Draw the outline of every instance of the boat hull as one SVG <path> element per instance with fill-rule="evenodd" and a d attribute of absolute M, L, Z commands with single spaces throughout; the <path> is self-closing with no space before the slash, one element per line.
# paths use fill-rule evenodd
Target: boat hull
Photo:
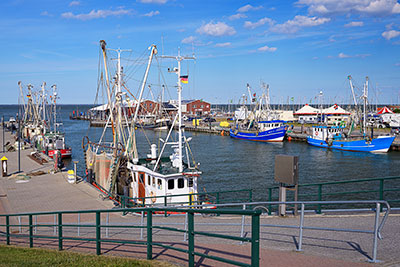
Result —
<path fill-rule="evenodd" d="M 68 149 L 61 149 L 57 151 L 60 151 L 61 153 L 61 158 L 70 158 L 72 155 L 72 149 L 70 148 L 66 148 Z M 54 155 L 57 150 L 50 150 L 48 152 L 48 156 L 51 158 L 53 158 Z M 46 151 L 41 151 L 44 153 L 46 153 Z"/>
<path fill-rule="evenodd" d="M 282 142 L 284 138 L 286 132 L 286 128 L 287 127 L 283 126 L 282 127 L 276 128 L 270 130 L 262 131 L 256 132 L 258 131 L 243 131 L 232 129 L 230 129 L 230 136 L 233 138 L 251 141 L 266 142 Z"/>
<path fill-rule="evenodd" d="M 319 147 L 351 151 L 367 152 L 384 153 L 388 152 L 389 149 L 395 138 L 391 136 L 381 136 L 377 138 L 370 140 L 344 140 L 332 141 L 329 145 L 326 141 L 313 138 L 309 136 L 307 139 L 308 144 Z"/>

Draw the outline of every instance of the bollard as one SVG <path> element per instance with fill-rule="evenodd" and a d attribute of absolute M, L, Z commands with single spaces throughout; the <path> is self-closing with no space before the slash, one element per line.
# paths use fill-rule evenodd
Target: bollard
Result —
<path fill-rule="evenodd" d="M 76 185 L 77 182 L 77 163 L 78 165 L 79 161 L 73 161 L 74 165 L 74 181 Z"/>
<path fill-rule="evenodd" d="M 7 172 L 8 170 L 7 166 L 8 168 L 8 160 L 4 155 L 1 159 L 2 173 L 2 177 L 6 177 L 8 176 Z"/>

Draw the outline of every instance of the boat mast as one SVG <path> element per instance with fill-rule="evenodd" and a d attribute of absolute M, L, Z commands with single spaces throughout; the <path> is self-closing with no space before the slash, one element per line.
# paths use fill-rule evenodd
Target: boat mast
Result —
<path fill-rule="evenodd" d="M 55 84 L 51 86 L 53 89 L 53 93 L 54 112 L 53 111 L 54 117 L 54 133 L 58 132 L 57 131 L 56 115 L 57 110 L 56 109 L 56 103 L 57 93 L 56 89 L 57 89 Z"/>
<path fill-rule="evenodd" d="M 151 50 L 147 66 L 143 80 L 140 92 L 139 97 L 137 100 L 134 117 L 133 120 L 131 127 L 132 127 L 132 131 L 131 132 L 133 133 L 130 137 L 128 141 L 128 146 L 132 141 L 136 143 L 135 138 L 134 132 L 136 125 L 137 118 L 140 107 L 141 101 L 146 83 L 153 56 L 157 54 L 157 47 L 154 45 L 150 45 L 152 46 L 148 48 Z M 133 146 L 134 152 L 134 158 L 138 158 L 139 156 L 137 150 L 136 145 Z M 126 153 L 128 153 L 128 149 L 127 148 Z"/>
<path fill-rule="evenodd" d="M 122 82 L 122 76 L 121 57 L 121 53 L 124 52 L 129 52 L 133 50 L 123 50 L 119 48 L 117 49 L 112 49 L 108 48 L 107 50 L 111 50 L 117 52 L 118 57 L 117 58 L 117 86 L 115 95 L 116 109 L 117 113 L 116 124 L 115 129 L 116 127 L 116 137 L 114 140 L 114 147 L 117 148 L 117 144 L 121 138 L 122 137 L 122 133 L 121 129 L 122 125 L 122 116 L 121 118 L 122 112 L 122 92 L 121 88 Z"/>
<path fill-rule="evenodd" d="M 175 59 L 178 63 L 178 69 L 174 69 L 173 72 L 177 73 L 178 83 L 177 81 L 178 89 L 178 125 L 179 129 L 178 130 L 179 137 L 178 145 L 179 149 L 178 153 L 179 161 L 179 172 L 183 172 L 183 165 L 182 144 L 182 93 L 182 88 L 180 76 L 181 76 L 181 62 L 184 60 L 195 60 L 195 59 L 194 55 L 193 57 L 181 56 L 180 53 L 180 49 L 178 49 L 178 56 L 160 56 L 163 58 L 170 58 Z"/>
<path fill-rule="evenodd" d="M 369 79 L 367 75 L 365 85 L 364 84 L 363 98 L 363 133 L 364 137 L 366 135 L 367 117 L 367 106 L 368 88 L 368 81 Z"/>
<path fill-rule="evenodd" d="M 45 134 L 46 132 L 46 121 L 45 123 L 46 119 L 46 107 L 45 90 L 45 86 L 46 84 L 47 83 L 43 82 L 41 88 L 42 86 L 42 106 L 43 116 L 42 120 L 44 125 L 43 126 L 43 130 Z"/>

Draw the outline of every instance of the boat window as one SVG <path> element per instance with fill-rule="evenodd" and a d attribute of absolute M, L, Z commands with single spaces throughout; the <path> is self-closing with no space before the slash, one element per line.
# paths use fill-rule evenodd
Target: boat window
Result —
<path fill-rule="evenodd" d="M 174 179 L 170 179 L 169 181 L 168 179 L 168 188 L 169 190 L 174 189 Z"/>
<path fill-rule="evenodd" d="M 152 181 L 152 185 L 155 186 L 155 178 L 153 176 Z"/>
<path fill-rule="evenodd" d="M 184 179 L 183 178 L 179 178 L 178 181 L 178 188 L 184 188 Z"/>
<path fill-rule="evenodd" d="M 160 190 L 162 190 L 162 183 L 161 179 L 157 179 L 157 188 Z"/>
<path fill-rule="evenodd" d="M 193 187 L 193 178 L 188 178 L 188 187 Z"/>
<path fill-rule="evenodd" d="M 139 183 L 143 183 L 144 185 L 144 175 L 145 174 L 141 173 L 139 175 Z"/>
<path fill-rule="evenodd" d="M 151 178 L 148 174 L 148 185 L 151 185 Z"/>

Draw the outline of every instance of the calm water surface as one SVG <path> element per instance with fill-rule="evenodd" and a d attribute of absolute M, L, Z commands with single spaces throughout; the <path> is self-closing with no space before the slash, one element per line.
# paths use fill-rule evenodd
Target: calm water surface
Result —
<path fill-rule="evenodd" d="M 202 163 L 200 168 L 203 173 L 200 182 L 200 186 L 208 191 L 243 189 L 255 189 L 259 198 L 266 193 L 265 188 L 273 184 L 275 154 L 286 154 L 299 156 L 299 177 L 300 183 L 309 183 L 346 180 L 350 179 L 395 176 L 400 174 L 400 152 L 391 152 L 383 154 L 378 154 L 329 150 L 313 147 L 301 142 L 260 143 L 236 140 L 226 136 L 187 132 L 186 136 L 194 136 L 190 144 L 196 161 Z M 102 128 L 88 131 L 88 121 L 75 121 L 69 120 L 69 115 L 73 110 L 78 108 L 83 111 L 87 110 L 89 106 L 61 105 L 60 109 L 61 118 L 66 136 L 67 144 L 73 148 L 73 160 L 79 160 L 78 171 L 82 176 L 84 169 L 83 151 L 81 147 L 82 137 L 86 135 L 92 136 L 100 136 Z M 159 132 L 147 131 L 143 132 L 139 131 L 138 138 L 139 150 L 143 151 L 142 157 L 149 153 L 150 147 L 147 140 L 158 145 Z M 0 109 L 0 115 L 4 115 L 6 120 L 18 112 L 17 105 L 2 105 Z M 67 168 L 74 168 L 70 162 Z"/>

